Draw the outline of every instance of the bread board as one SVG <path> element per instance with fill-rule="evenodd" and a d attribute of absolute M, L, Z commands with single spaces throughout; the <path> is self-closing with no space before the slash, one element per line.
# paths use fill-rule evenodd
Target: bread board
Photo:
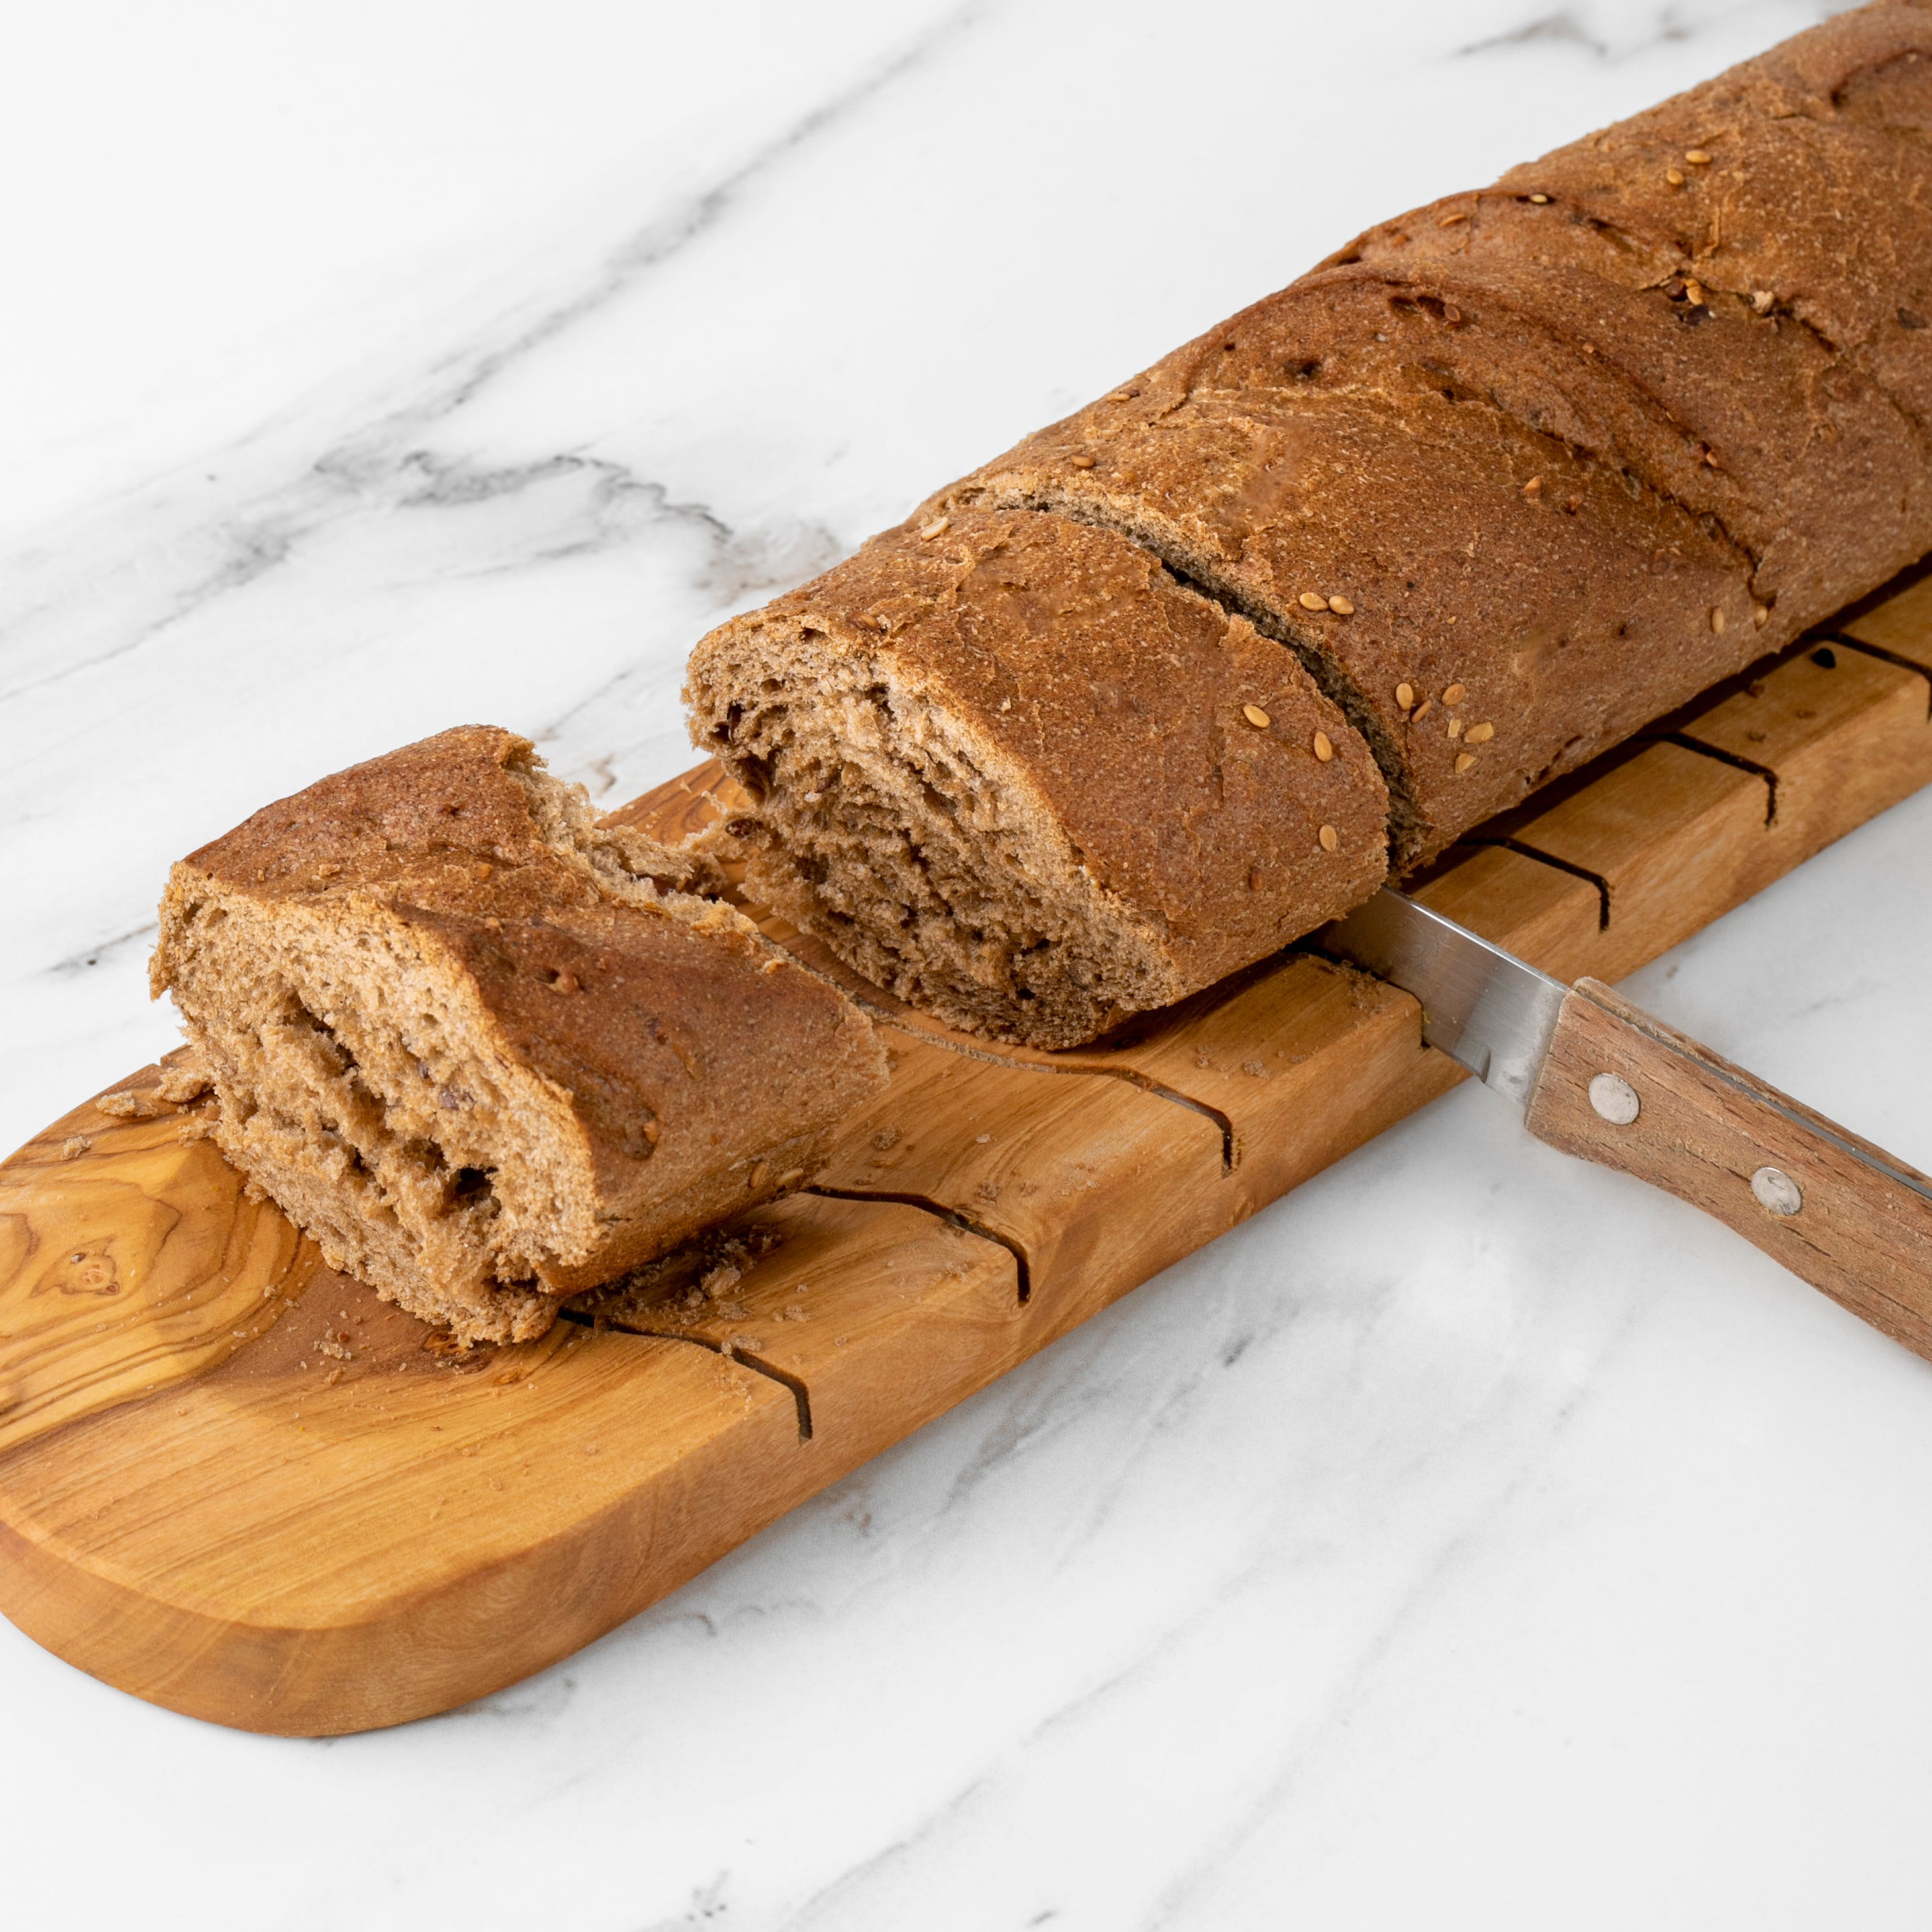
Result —
<path fill-rule="evenodd" d="M 690 1266 L 739 1270 L 723 1292 L 695 1304 L 674 1269 L 659 1289 L 566 1319 L 541 1342 L 460 1353 L 339 1274 L 230 1168 L 150 1066 L 72 1111 L 0 1166 L 0 1610 L 46 1647 L 110 1684 L 179 1712 L 252 1730 L 314 1736 L 374 1728 L 450 1708 L 553 1664 L 659 1598 L 776 1518 L 1464 1077 L 1422 1042 L 1409 998 L 1298 947 L 1089 1048 L 1048 1056 L 957 1036 L 864 989 L 895 1062 L 890 1089 L 848 1122 L 814 1190 L 754 1212 Z M 1432 904 L 1563 977 L 1620 978 L 1932 778 L 1932 579 L 1914 572 L 1814 636 L 1473 835 L 1411 886 Z M 673 834 L 730 809 L 716 767 L 702 766 L 612 815 Z"/>

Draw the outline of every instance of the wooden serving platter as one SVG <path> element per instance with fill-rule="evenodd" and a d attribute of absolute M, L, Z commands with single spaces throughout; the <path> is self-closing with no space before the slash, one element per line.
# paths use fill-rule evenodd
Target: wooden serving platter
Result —
<path fill-rule="evenodd" d="M 768 1522 L 1458 1081 L 1460 1070 L 1423 1044 L 1411 999 L 1298 948 L 1090 1049 L 1047 1056 L 956 1036 L 866 989 L 894 1061 L 890 1089 L 848 1124 L 816 1189 L 758 1211 L 659 1290 L 572 1314 L 541 1342 L 462 1353 L 337 1273 L 220 1159 L 196 1112 L 159 1097 L 165 1068 L 149 1067 L 70 1113 L 0 1166 L 0 1610 L 48 1648 L 111 1684 L 178 1711 L 250 1730 L 316 1736 L 389 1725 L 472 1700 L 560 1659 L 676 1587 Z M 1413 887 L 1429 902 L 1564 977 L 1624 976 L 1932 777 L 1932 578 L 1918 574 L 1481 832 Z M 613 815 L 674 832 L 728 808 L 716 768 L 703 767 Z M 722 1264 L 740 1270 L 695 1296 L 687 1276 Z"/>

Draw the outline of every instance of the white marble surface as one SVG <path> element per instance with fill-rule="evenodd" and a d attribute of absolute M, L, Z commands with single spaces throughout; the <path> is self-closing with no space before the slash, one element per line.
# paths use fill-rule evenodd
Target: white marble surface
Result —
<path fill-rule="evenodd" d="M 1528 1142 L 1505 1106 L 1465 1089 L 1192 1258 L 565 1666 L 475 1708 L 389 1733 L 322 1744 L 254 1738 L 187 1721 L 104 1689 L 0 1625 L 0 1852 L 10 1924 L 247 1928 L 820 1929 L 1923 1927 L 1932 1912 L 1924 1817 L 1932 1794 L 1932 1372 L 1690 1210 Z M 9 293 L 0 495 L 0 1136 L 9 1144 L 172 1039 L 142 986 L 151 908 L 169 858 L 328 770 L 459 719 L 515 725 L 614 802 L 688 763 L 675 699 L 682 652 L 709 623 L 825 562 L 940 481 L 1286 278 L 1364 224 L 1644 104 L 1817 18 L 1820 4 L 1639 0 L 1240 0 L 670 4 L 590 0 L 251 5 L 79 0 L 14 21 L 0 86 Z M 1932 796 L 1898 808 L 1639 978 L 1657 1010 L 1924 1167 L 1931 1166 Z"/>

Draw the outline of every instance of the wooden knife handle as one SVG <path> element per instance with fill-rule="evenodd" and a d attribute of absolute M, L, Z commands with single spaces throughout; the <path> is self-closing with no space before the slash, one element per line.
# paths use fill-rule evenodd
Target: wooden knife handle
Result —
<path fill-rule="evenodd" d="M 1562 1150 L 1628 1172 L 1704 1209 L 1863 1318 L 1922 1354 L 1932 1358 L 1932 1181 L 1624 1001 L 1607 985 L 1585 978 L 1567 995 L 1526 1118 L 1532 1132 Z"/>

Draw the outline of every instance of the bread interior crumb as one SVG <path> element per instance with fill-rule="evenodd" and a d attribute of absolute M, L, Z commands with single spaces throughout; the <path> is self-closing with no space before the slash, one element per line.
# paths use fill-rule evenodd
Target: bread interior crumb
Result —
<path fill-rule="evenodd" d="M 1016 1007 L 1025 1010 L 1024 1038 L 1042 1046 L 1084 1042 L 1129 1013 L 1164 1004 L 1184 991 L 1159 920 L 1135 912 L 1096 880 L 1022 766 L 1005 761 L 939 697 L 915 690 L 868 657 L 799 626 L 776 649 L 748 636 L 717 654 L 693 700 L 704 710 L 708 692 L 758 694 L 728 704 L 714 735 L 759 809 L 749 826 L 746 891 L 791 920 L 821 932 L 866 978 L 956 1024 L 1012 1037 Z"/>

